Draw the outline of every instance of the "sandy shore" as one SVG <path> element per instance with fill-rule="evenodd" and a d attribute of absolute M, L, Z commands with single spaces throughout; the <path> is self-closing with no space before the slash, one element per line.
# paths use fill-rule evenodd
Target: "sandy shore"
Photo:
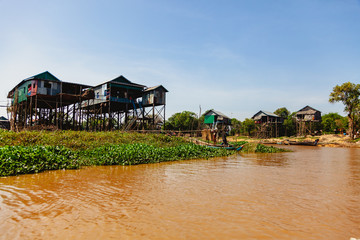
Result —
<path fill-rule="evenodd" d="M 317 146 L 322 147 L 343 147 L 356 148 L 360 148 L 360 139 L 356 142 L 351 141 L 351 139 L 347 136 L 335 134 L 330 134 L 326 135 L 317 136 L 295 137 L 285 137 L 279 138 L 263 139 L 259 139 L 235 137 L 229 137 L 228 140 L 231 141 L 242 141 L 255 142 L 259 142 L 267 144 L 267 143 L 271 143 L 275 144 L 284 142 L 288 140 L 293 141 L 315 141 L 315 139 L 319 139 L 319 142 Z"/>

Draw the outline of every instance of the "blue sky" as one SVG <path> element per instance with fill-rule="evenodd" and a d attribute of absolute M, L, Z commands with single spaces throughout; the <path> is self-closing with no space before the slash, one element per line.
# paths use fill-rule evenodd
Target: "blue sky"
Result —
<path fill-rule="evenodd" d="M 293 113 L 308 104 L 324 113 L 337 112 L 344 115 L 342 103 L 332 104 L 328 103 L 329 94 L 334 86 L 349 81 L 355 83 L 360 83 L 360 0 L 236 0 L 216 1 L 206 0 L 178 1 L 152 0 L 84 1 L 0 0 L 0 105 L 6 104 L 7 93 L 21 80 L 45 71 L 49 71 L 63 81 L 95 85 L 122 75 L 133 81 L 150 87 L 161 84 L 168 89 L 166 113 L 168 117 L 175 113 L 186 110 L 199 113 L 199 105 L 202 110 L 214 109 L 241 120 L 248 118 L 260 110 L 273 111 L 283 106 Z M 5 109 L 0 107 L 0 115 L 6 115 Z"/>

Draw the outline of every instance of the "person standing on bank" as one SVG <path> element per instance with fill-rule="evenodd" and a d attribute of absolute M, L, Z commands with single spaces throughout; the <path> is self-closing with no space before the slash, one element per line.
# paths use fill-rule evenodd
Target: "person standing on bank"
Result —
<path fill-rule="evenodd" d="M 222 140 L 224 145 L 227 146 L 228 145 L 227 138 L 227 128 L 225 127 L 222 132 Z"/>

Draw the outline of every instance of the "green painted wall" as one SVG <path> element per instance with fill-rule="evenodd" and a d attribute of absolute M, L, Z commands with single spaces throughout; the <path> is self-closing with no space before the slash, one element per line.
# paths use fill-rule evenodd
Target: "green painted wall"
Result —
<path fill-rule="evenodd" d="M 207 115 L 206 117 L 205 115 L 204 123 L 206 124 L 210 124 L 214 123 L 215 119 L 215 115 Z"/>
<path fill-rule="evenodd" d="M 17 92 L 18 90 L 18 103 L 22 102 L 23 101 L 27 100 L 28 86 L 30 83 L 31 85 L 31 81 L 26 81 L 25 83 L 18 87 Z"/>

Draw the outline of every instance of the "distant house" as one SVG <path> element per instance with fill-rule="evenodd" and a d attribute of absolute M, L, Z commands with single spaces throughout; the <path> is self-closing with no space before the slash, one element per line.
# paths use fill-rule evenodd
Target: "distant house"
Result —
<path fill-rule="evenodd" d="M 203 115 L 205 116 L 204 123 L 211 126 L 211 128 L 215 128 L 218 124 L 227 125 L 231 125 L 231 121 L 229 117 L 222 113 L 218 111 L 213 110 L 209 110 Z"/>
<path fill-rule="evenodd" d="M 320 128 L 319 124 L 321 121 L 321 112 L 309 106 L 305 106 L 305 107 L 301 109 L 295 114 L 297 133 L 298 136 L 309 134 L 313 135 L 314 134 L 319 133 Z"/>
<path fill-rule="evenodd" d="M 309 106 L 306 106 L 298 111 L 295 115 L 296 120 L 299 121 L 310 121 L 317 122 L 321 121 L 321 112 Z"/>
<path fill-rule="evenodd" d="M 0 118 L 0 129 L 3 129 L 10 130 L 10 121 L 6 118 L 2 116 Z"/>
<path fill-rule="evenodd" d="M 283 123 L 283 118 L 271 112 L 261 110 L 255 114 L 252 118 L 254 121 L 256 125 L 256 137 L 259 138 L 265 138 L 278 137 L 281 124 Z"/>
<path fill-rule="evenodd" d="M 166 94 L 168 91 L 166 88 L 161 85 L 158 86 L 152 87 L 151 87 L 144 90 L 144 93 L 142 97 L 142 104 L 143 106 L 147 106 L 156 105 L 154 106 L 161 105 L 165 105 L 166 101 Z"/>
<path fill-rule="evenodd" d="M 252 118 L 255 122 L 256 124 L 269 123 L 282 123 L 283 121 L 283 119 L 279 116 L 271 112 L 265 111 L 260 110 L 260 111 L 255 114 Z"/>

